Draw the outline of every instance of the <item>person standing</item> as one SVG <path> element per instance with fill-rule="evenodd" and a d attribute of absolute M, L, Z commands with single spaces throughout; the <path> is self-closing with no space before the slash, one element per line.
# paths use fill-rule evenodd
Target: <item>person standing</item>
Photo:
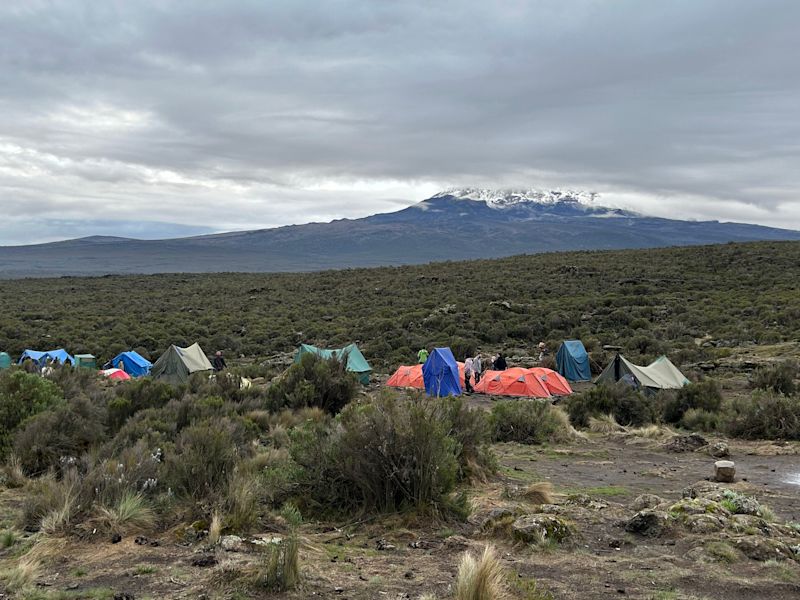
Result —
<path fill-rule="evenodd" d="M 498 355 L 493 364 L 494 370 L 503 371 L 507 369 L 507 363 L 505 358 L 502 353 L 498 353 Z"/>
<path fill-rule="evenodd" d="M 473 391 L 470 380 L 473 372 L 473 358 L 469 357 L 465 359 L 464 368 L 464 388 L 466 393 L 472 393 Z"/>
<path fill-rule="evenodd" d="M 475 384 L 477 385 L 480 381 L 483 369 L 482 362 L 481 354 L 477 353 L 473 360 L 473 369 Z"/>
<path fill-rule="evenodd" d="M 548 354 L 547 346 L 546 346 L 545 342 L 541 341 L 538 345 L 539 356 L 538 357 L 538 362 L 541 363 L 546 355 Z"/>
<path fill-rule="evenodd" d="M 422 347 L 418 352 L 418 362 L 419 364 L 423 364 L 427 361 L 429 354 L 426 348 Z"/>
<path fill-rule="evenodd" d="M 212 363 L 214 370 L 218 372 L 224 370 L 227 366 L 224 358 L 221 351 L 217 351 L 214 359 Z"/>

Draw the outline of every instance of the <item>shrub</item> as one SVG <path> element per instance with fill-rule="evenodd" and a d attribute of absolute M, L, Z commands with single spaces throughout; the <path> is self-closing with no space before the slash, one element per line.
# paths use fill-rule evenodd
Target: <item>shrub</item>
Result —
<path fill-rule="evenodd" d="M 448 434 L 452 422 L 443 416 L 434 400 L 396 400 L 387 394 L 362 405 L 349 404 L 331 427 L 312 423 L 292 433 L 292 457 L 302 469 L 299 481 L 302 497 L 320 506 L 343 510 L 372 510 L 386 512 L 408 508 L 430 509 L 444 513 L 457 510 L 448 495 L 454 488 L 459 475 L 460 443 Z"/>
<path fill-rule="evenodd" d="M 117 396 L 109 401 L 108 408 L 110 429 L 114 432 L 118 431 L 129 418 L 140 410 L 151 408 L 159 408 L 165 406 L 171 399 L 179 397 L 183 394 L 180 389 L 165 383 L 146 378 L 129 382 L 125 385 L 116 387 Z"/>
<path fill-rule="evenodd" d="M 724 422 L 724 417 L 722 413 L 718 412 L 712 412 L 705 410 L 692 408 L 687 410 L 680 421 L 680 425 L 687 429 L 695 431 L 713 432 L 722 430 Z"/>
<path fill-rule="evenodd" d="M 61 392 L 55 384 L 37 375 L 16 370 L 6 375 L 0 376 L 0 459 L 8 450 L 14 430 L 27 418 L 63 402 Z"/>
<path fill-rule="evenodd" d="M 527 444 L 540 444 L 552 441 L 560 441 L 566 439 L 569 433 L 562 419 L 556 414 L 557 410 L 548 401 L 534 400 L 511 400 L 497 402 L 492 408 L 490 420 L 493 441 L 507 442 L 511 441 Z"/>
<path fill-rule="evenodd" d="M 686 385 L 665 401 L 663 418 L 668 423 L 677 424 L 682 420 L 686 412 L 691 409 L 700 410 L 711 413 L 719 411 L 722 403 L 722 395 L 716 382 L 712 379 L 704 379 L 704 380 Z"/>
<path fill-rule="evenodd" d="M 588 427 L 590 416 L 599 417 L 611 414 L 618 423 L 625 426 L 638 426 L 654 422 L 656 417 L 652 401 L 648 400 L 639 392 L 628 386 L 621 384 L 614 385 L 599 385 L 581 394 L 574 394 L 566 399 L 565 404 L 572 424 L 577 427 Z"/>
<path fill-rule="evenodd" d="M 440 420 L 445 424 L 447 435 L 455 439 L 458 445 L 459 480 L 474 476 L 481 477 L 484 473 L 496 471 L 496 460 L 489 447 L 490 438 L 490 431 L 489 422 L 484 411 L 470 408 L 462 398 L 447 397 L 439 399 L 434 405 L 437 414 L 435 418 Z M 423 396 L 419 395 L 417 401 L 428 402 Z"/>
<path fill-rule="evenodd" d="M 737 399 L 731 403 L 731 415 L 726 426 L 729 435 L 747 439 L 800 440 L 800 398 L 777 394 L 773 392 L 756 391 L 748 398 Z"/>
<path fill-rule="evenodd" d="M 37 531 L 42 530 L 48 533 L 63 531 L 72 521 L 80 507 L 79 499 L 81 490 L 80 479 L 74 468 L 64 473 L 62 479 L 58 480 L 51 474 L 32 481 L 30 485 L 20 518 L 20 526 L 27 531 Z"/>
<path fill-rule="evenodd" d="M 82 397 L 77 397 L 65 404 L 33 416 L 19 429 L 14 437 L 14 451 L 26 473 L 32 475 L 37 475 L 53 468 L 58 468 L 64 459 L 77 458 L 105 439 L 105 409 Z"/>
<path fill-rule="evenodd" d="M 754 372 L 751 380 L 751 384 L 753 388 L 789 395 L 794 394 L 797 389 L 794 381 L 798 376 L 799 367 L 797 362 L 793 361 L 785 361 L 769 366 L 765 366 L 758 369 Z"/>
<path fill-rule="evenodd" d="M 275 382 L 268 390 L 267 397 L 268 404 L 273 411 L 286 407 L 297 409 L 305 407 L 318 407 L 331 414 L 336 414 L 354 398 L 359 383 L 354 374 L 346 370 L 346 361 L 340 361 L 335 358 L 323 359 L 313 354 L 305 354 L 299 363 L 293 364 L 279 381 Z"/>

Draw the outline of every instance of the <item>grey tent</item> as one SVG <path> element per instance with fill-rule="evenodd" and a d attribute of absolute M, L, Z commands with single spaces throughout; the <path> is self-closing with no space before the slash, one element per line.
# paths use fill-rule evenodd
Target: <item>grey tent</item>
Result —
<path fill-rule="evenodd" d="M 690 382 L 666 356 L 662 356 L 646 367 L 636 366 L 620 354 L 616 354 L 614 358 L 597 379 L 595 383 L 600 384 L 611 384 L 622 380 L 643 388 L 654 390 L 659 389 L 679 389 Z"/>
<path fill-rule="evenodd" d="M 212 365 L 198 343 L 185 348 L 173 345 L 163 354 L 159 358 L 153 366 L 150 373 L 155 379 L 174 384 L 186 383 L 191 373 L 214 370 Z"/>

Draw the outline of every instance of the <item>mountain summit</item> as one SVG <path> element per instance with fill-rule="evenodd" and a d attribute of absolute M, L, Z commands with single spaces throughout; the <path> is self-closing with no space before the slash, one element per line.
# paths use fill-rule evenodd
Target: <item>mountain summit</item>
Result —
<path fill-rule="evenodd" d="M 399 211 L 356 219 L 166 240 L 137 240 L 109 237 L 72 240 L 65 242 L 15 247 L 0 247 L 0 277 L 87 275 L 133 273 L 245 271 L 249 272 L 298 271 L 426 263 L 431 261 L 487 258 L 551 251 L 614 249 L 721 243 L 732 241 L 800 240 L 800 232 L 739 223 L 699 222 L 657 218 L 606 206 L 596 193 L 567 190 L 500 190 L 463 188 L 449 189 Z"/>

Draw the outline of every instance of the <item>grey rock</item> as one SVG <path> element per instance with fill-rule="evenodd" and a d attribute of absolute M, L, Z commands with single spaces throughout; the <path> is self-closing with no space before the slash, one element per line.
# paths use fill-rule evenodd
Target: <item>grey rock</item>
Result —
<path fill-rule="evenodd" d="M 709 453 L 712 457 L 717 458 L 726 458 L 730 456 L 730 451 L 727 443 L 719 441 L 713 444 L 709 448 Z"/>
<path fill-rule="evenodd" d="M 573 532 L 571 526 L 563 520 L 553 515 L 545 514 L 533 514 L 520 517 L 512 524 L 512 529 L 514 537 L 519 540 L 528 543 L 540 543 L 544 541 L 552 540 L 561 543 L 572 537 Z"/>
<path fill-rule="evenodd" d="M 727 483 L 732 483 L 735 478 L 735 465 L 734 461 L 722 460 L 715 462 L 715 467 L 714 480 L 718 482 Z"/>
<path fill-rule="evenodd" d="M 650 508 L 654 508 L 664 503 L 665 499 L 653 494 L 643 494 L 636 497 L 632 505 L 633 510 L 639 511 Z"/>
<path fill-rule="evenodd" d="M 631 533 L 647 537 L 659 537 L 667 531 L 668 527 L 668 518 L 666 513 L 652 509 L 645 509 L 635 514 L 625 525 L 625 530 Z"/>
<path fill-rule="evenodd" d="M 241 537 L 234 535 L 228 535 L 220 538 L 220 547 L 224 550 L 230 552 L 241 552 L 244 548 L 244 541 Z"/>

